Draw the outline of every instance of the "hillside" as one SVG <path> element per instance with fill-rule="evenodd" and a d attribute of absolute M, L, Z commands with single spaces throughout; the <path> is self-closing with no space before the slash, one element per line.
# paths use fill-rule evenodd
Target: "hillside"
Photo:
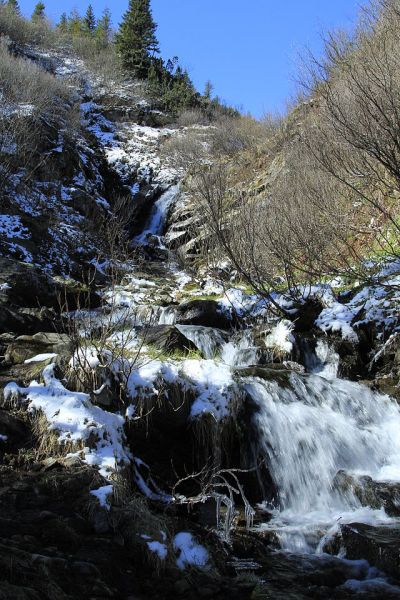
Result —
<path fill-rule="evenodd" d="M 31 23 L 0 5 L 0 598 L 36 599 L 119 598 L 307 599 L 400 598 L 399 556 L 400 498 L 400 348 L 399 344 L 400 262 L 398 239 L 397 112 L 400 9 L 394 0 L 368 13 L 352 39 L 327 37 L 325 63 L 311 59 L 304 93 L 284 117 L 257 121 L 195 91 L 187 75 L 146 51 L 144 57 L 128 53 L 122 66 L 115 50 L 127 41 L 104 42 L 104 17 L 89 35 L 77 15 L 62 19 L 55 30 L 43 21 Z"/>

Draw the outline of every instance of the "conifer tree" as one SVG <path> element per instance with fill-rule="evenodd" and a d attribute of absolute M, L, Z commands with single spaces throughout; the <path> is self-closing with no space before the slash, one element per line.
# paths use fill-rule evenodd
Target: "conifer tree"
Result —
<path fill-rule="evenodd" d="M 213 90 L 213 85 L 210 80 L 208 80 L 205 85 L 204 96 L 206 99 L 211 100 L 211 98 Z"/>
<path fill-rule="evenodd" d="M 68 32 L 68 22 L 67 15 L 65 12 L 61 14 L 60 21 L 57 26 L 57 27 L 60 32 L 64 34 Z"/>
<path fill-rule="evenodd" d="M 78 36 L 82 34 L 83 32 L 83 25 L 82 20 L 77 10 L 75 8 L 71 13 L 68 20 L 68 32 L 74 36 Z"/>
<path fill-rule="evenodd" d="M 111 21 L 111 14 L 110 9 L 106 8 L 103 13 L 102 18 L 98 22 L 96 29 L 96 39 L 100 46 L 106 47 L 109 43 L 111 39 L 112 32 Z"/>
<path fill-rule="evenodd" d="M 83 20 L 83 21 L 85 32 L 91 35 L 94 34 L 96 27 L 96 19 L 94 13 L 93 8 L 91 4 L 89 4 L 86 14 Z"/>
<path fill-rule="evenodd" d="M 137 77 L 143 79 L 147 77 L 152 60 L 155 54 L 159 52 L 158 42 L 155 34 L 156 30 L 156 25 L 153 19 L 150 6 L 150 0 L 130 0 L 128 9 L 124 16 L 115 40 L 122 61 L 123 67 Z"/>
<path fill-rule="evenodd" d="M 32 21 L 35 22 L 39 22 L 45 19 L 45 6 L 43 2 L 38 2 L 35 7 L 32 16 Z"/>
<path fill-rule="evenodd" d="M 13 11 L 18 14 L 20 14 L 20 9 L 19 5 L 18 0 L 8 0 L 7 2 L 7 6 Z"/>

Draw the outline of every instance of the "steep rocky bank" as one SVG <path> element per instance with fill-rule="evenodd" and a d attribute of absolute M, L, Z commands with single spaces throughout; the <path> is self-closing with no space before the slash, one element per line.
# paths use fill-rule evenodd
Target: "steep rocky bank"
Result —
<path fill-rule="evenodd" d="M 345 292 L 326 282 L 307 292 L 298 304 L 283 293 L 275 300 L 284 305 L 291 320 L 274 318 L 267 302 L 248 290 L 224 264 L 216 267 L 226 277 L 218 280 L 207 270 L 183 269 L 178 260 L 179 236 L 188 214 L 182 173 L 160 155 L 160 143 L 181 130 L 159 125 L 165 116 L 152 112 L 129 85 L 110 95 L 74 58 L 39 54 L 35 57 L 60 77 L 71 78 L 82 121 L 82 134 L 75 147 L 59 151 L 64 165 L 47 185 L 46 214 L 51 206 L 56 216 L 46 251 L 43 245 L 44 204 L 34 213 L 18 200 L 4 217 L 7 234 L 0 271 L 0 328 L 2 408 L 0 412 L 1 598 L 227 598 L 399 598 L 398 541 L 400 449 L 398 439 L 400 411 L 396 401 L 400 370 L 398 336 L 399 264 L 389 261 L 378 283 Z M 131 198 L 128 229 L 137 253 L 128 260 L 106 254 L 96 230 L 100 212 L 107 216 L 118 193 Z M 80 275 L 90 264 L 92 273 L 87 280 Z"/>

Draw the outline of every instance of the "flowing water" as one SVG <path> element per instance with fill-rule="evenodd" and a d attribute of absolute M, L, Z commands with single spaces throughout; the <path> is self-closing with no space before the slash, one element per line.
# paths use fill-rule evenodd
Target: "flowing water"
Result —
<path fill-rule="evenodd" d="M 313 569 L 323 568 L 327 561 L 340 561 L 323 553 L 324 543 L 338 530 L 339 524 L 356 522 L 389 525 L 397 522 L 386 515 L 383 509 L 375 509 L 362 505 L 350 487 L 340 485 L 339 471 L 358 477 L 367 475 L 375 481 L 400 481 L 400 408 L 394 400 L 372 391 L 367 386 L 337 378 L 339 357 L 324 340 L 319 340 L 312 351 L 305 340 L 302 349 L 304 366 L 307 372 L 281 371 L 279 377 L 265 379 L 247 376 L 240 378 L 239 386 L 243 387 L 255 407 L 253 422 L 257 434 L 254 443 L 256 454 L 263 458 L 276 489 L 276 496 L 273 501 L 264 501 L 264 507 L 273 517 L 258 528 L 276 534 L 282 550 L 289 558 L 294 554 L 305 565 L 308 560 Z M 224 332 L 207 327 L 176 325 L 182 334 L 194 343 L 204 359 L 212 359 L 223 364 L 225 369 L 258 365 L 261 349 L 256 345 L 251 328 L 229 336 Z M 156 201 L 145 229 L 135 242 L 145 244 L 150 236 L 157 236 L 161 246 L 168 212 L 179 193 L 179 186 L 173 186 Z M 361 591 L 371 585 L 386 586 L 365 561 L 341 561 L 342 570 L 351 569 Z M 176 308 L 172 305 L 160 309 L 159 324 L 175 324 L 177 316 Z"/>
<path fill-rule="evenodd" d="M 274 518 L 263 527 L 276 531 L 283 548 L 291 551 L 316 552 L 321 538 L 337 521 L 382 523 L 388 520 L 384 512 L 363 507 L 350 490 L 342 490 L 335 483 L 335 475 L 342 470 L 356 475 L 369 475 L 374 481 L 391 480 L 400 481 L 400 410 L 397 404 L 388 397 L 373 392 L 363 385 L 339 379 L 328 380 L 316 374 L 302 375 L 291 373 L 285 387 L 273 381 L 249 378 L 245 384 L 246 390 L 259 408 L 254 418 L 259 437 L 258 441 L 259 449 L 264 456 L 278 492 L 278 498 L 275 506 L 270 506 Z"/>
<path fill-rule="evenodd" d="M 140 244 L 145 244 L 151 236 L 157 236 L 159 239 L 159 243 L 161 244 L 160 238 L 164 232 L 169 210 L 176 200 L 179 193 L 179 185 L 169 187 L 155 203 L 145 227 L 142 233 L 135 238 L 135 241 Z"/>

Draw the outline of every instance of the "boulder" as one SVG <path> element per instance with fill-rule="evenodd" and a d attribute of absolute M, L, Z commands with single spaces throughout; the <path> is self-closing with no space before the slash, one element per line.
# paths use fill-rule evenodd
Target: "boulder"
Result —
<path fill-rule="evenodd" d="M 2 285 L 1 300 L 8 305 L 11 304 L 18 306 L 36 308 L 40 306 L 55 306 L 57 302 L 57 292 L 56 287 L 50 278 L 39 269 L 31 265 L 6 258 L 0 256 L 0 285 Z"/>
<path fill-rule="evenodd" d="M 191 350 L 195 350 L 196 346 L 173 325 L 158 325 L 141 330 L 141 335 L 143 340 L 146 345 L 149 344 L 153 346 L 161 352 L 169 353 L 176 352 L 181 352 L 185 354 L 189 353 Z"/>
<path fill-rule="evenodd" d="M 41 331 L 53 331 L 57 327 L 58 321 L 53 310 L 45 308 L 41 309 L 35 308 L 13 308 L 0 304 L 0 334 L 7 333 L 25 334 L 32 335 Z"/>
<path fill-rule="evenodd" d="M 71 354 L 72 350 L 72 343 L 70 337 L 65 334 L 40 332 L 32 336 L 24 335 L 17 338 L 7 347 L 5 355 L 5 364 L 17 364 L 24 363 L 25 361 L 38 355 L 55 354 L 67 356 Z"/>
<path fill-rule="evenodd" d="M 346 558 L 350 560 L 367 560 L 371 565 L 376 567 L 394 578 L 398 579 L 400 571 L 400 527 L 397 525 L 391 525 L 375 527 L 364 523 L 353 523 L 341 525 L 339 531 L 332 540 L 328 541 L 323 549 L 326 552 L 335 554 L 343 547 L 346 554 Z"/>
<path fill-rule="evenodd" d="M 295 316 L 294 325 L 295 323 L 295 332 L 300 333 L 308 332 L 312 330 L 315 326 L 315 321 L 323 309 L 323 305 L 319 299 L 311 297 L 299 306 Z"/>
<path fill-rule="evenodd" d="M 196 299 L 184 303 L 176 307 L 176 323 L 183 325 L 200 325 L 208 327 L 215 327 L 226 330 L 231 328 L 234 325 L 231 317 L 221 309 L 220 305 L 214 300 L 206 300 Z"/>
<path fill-rule="evenodd" d="M 375 509 L 383 508 L 388 515 L 396 517 L 400 516 L 400 483 L 392 482 L 380 482 L 374 481 L 370 476 L 363 476 L 357 477 L 343 471 L 339 471 L 336 476 L 334 482 L 334 487 L 338 488 L 341 492 L 354 494 L 363 506 L 368 506 Z"/>

